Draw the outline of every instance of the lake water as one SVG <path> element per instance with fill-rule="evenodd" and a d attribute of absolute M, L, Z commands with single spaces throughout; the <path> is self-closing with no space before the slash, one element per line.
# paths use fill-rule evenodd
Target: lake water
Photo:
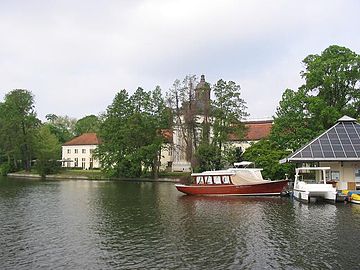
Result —
<path fill-rule="evenodd" d="M 222 197 L 193 197 L 180 194 L 171 183 L 84 181 L 37 181 L 0 178 L 0 269 L 7 269 L 360 269 L 360 205 L 346 204 L 324 204 L 304 205 L 287 198 L 268 197 L 260 198 Z"/>

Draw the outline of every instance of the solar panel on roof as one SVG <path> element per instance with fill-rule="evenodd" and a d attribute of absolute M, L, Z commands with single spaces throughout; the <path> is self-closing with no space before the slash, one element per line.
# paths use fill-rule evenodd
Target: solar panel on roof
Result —
<path fill-rule="evenodd" d="M 323 152 L 321 151 L 313 151 L 313 158 L 323 158 L 324 156 Z"/>
<path fill-rule="evenodd" d="M 315 139 L 296 154 L 288 159 L 307 160 L 336 159 L 343 160 L 347 158 L 355 159 L 360 157 L 360 124 L 347 120 L 347 121 L 339 119 L 341 120 L 326 132 Z"/>
<path fill-rule="evenodd" d="M 324 158 L 334 158 L 335 157 L 333 152 L 329 152 L 325 151 L 323 152 L 324 154 Z"/>

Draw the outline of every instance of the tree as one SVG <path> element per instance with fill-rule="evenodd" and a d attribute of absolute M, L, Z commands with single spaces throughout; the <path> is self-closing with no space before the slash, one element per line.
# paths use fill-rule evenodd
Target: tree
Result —
<path fill-rule="evenodd" d="M 94 115 L 89 115 L 77 120 L 77 121 L 74 128 L 75 136 L 78 136 L 84 133 L 90 133 L 88 132 L 96 133 L 98 132 L 100 123 L 98 117 Z"/>
<path fill-rule="evenodd" d="M 256 167 L 263 168 L 263 177 L 273 179 L 284 179 L 286 174 L 290 177 L 294 174 L 294 164 L 279 164 L 279 160 L 287 156 L 291 152 L 280 149 L 277 145 L 272 142 L 268 140 L 261 140 L 253 145 L 244 152 L 243 157 L 244 160 L 247 160 L 255 163 Z"/>
<path fill-rule="evenodd" d="M 153 177 L 157 177 L 158 166 L 161 147 L 163 140 L 160 129 L 167 128 L 168 116 L 164 101 L 161 96 L 161 91 L 158 86 L 154 91 L 145 92 L 141 87 L 130 97 L 125 89 L 118 93 L 104 115 L 102 123 L 100 127 L 100 136 L 102 143 L 99 147 L 97 153 L 105 172 L 110 176 L 123 177 L 139 177 L 151 170 Z"/>
<path fill-rule="evenodd" d="M 246 130 L 244 125 L 241 121 L 248 115 L 246 112 L 246 102 L 241 97 L 240 86 L 232 81 L 227 82 L 221 79 L 213 87 L 215 98 L 212 104 L 213 128 L 213 135 L 212 144 L 217 147 L 218 151 L 217 150 L 219 160 L 217 163 L 219 167 L 217 169 L 223 167 L 227 158 L 223 154 L 230 151 L 228 142 L 230 134 L 234 134 L 239 138 L 243 138 Z"/>
<path fill-rule="evenodd" d="M 184 144 L 175 145 L 179 151 L 185 152 L 185 160 L 189 162 L 193 165 L 196 163 L 195 154 L 200 139 L 197 135 L 198 124 L 197 121 L 198 120 L 196 106 L 194 85 L 198 83 L 197 79 L 195 75 L 187 75 L 182 82 L 178 79 L 174 82 L 173 86 L 166 95 L 167 106 L 171 108 L 174 120 L 173 126 L 176 131 L 181 137 Z"/>
<path fill-rule="evenodd" d="M 319 55 L 316 54 L 307 56 L 303 61 L 306 69 L 300 73 L 305 80 L 304 89 L 312 95 L 315 95 L 324 102 L 319 105 L 326 111 L 330 108 L 333 108 L 332 112 L 337 112 L 337 116 L 346 114 L 356 118 L 360 116 L 360 83 L 360 56 L 354 52 L 347 48 L 335 45 L 331 45 Z M 325 125 L 331 125 L 337 119 L 331 118 L 331 114 L 327 114 L 326 117 L 330 117 L 330 123 L 325 123 Z M 322 111 L 320 110 L 320 116 Z"/>
<path fill-rule="evenodd" d="M 298 92 L 288 89 L 284 93 L 277 109 L 271 134 L 270 140 L 274 141 L 283 149 L 288 149 L 295 150 L 333 125 L 341 116 L 346 115 L 356 118 L 360 116 L 360 83 L 360 56 L 346 48 L 338 46 L 331 46 L 318 55 L 309 55 L 303 61 L 306 69 L 300 73 L 305 80 L 303 85 L 299 87 Z"/>
<path fill-rule="evenodd" d="M 14 170 L 19 169 L 18 159 L 22 161 L 22 167 L 27 171 L 29 171 L 31 167 L 31 163 L 33 152 L 33 146 L 34 132 L 41 122 L 36 118 L 36 114 L 34 108 L 34 99 L 33 95 L 30 91 L 22 89 L 15 89 L 5 95 L 4 101 L 0 106 L 0 123 L 1 129 L 0 133 L 1 143 L 0 149 L 1 148 L 7 157 L 8 163 L 12 164 Z"/>
<path fill-rule="evenodd" d="M 53 114 L 47 114 L 46 117 L 47 120 L 46 125 L 48 125 L 50 129 L 51 133 L 53 133 L 58 139 L 60 143 L 64 143 L 68 141 L 75 136 L 75 126 L 77 122 L 77 120 L 68 116 L 60 116 Z"/>
<path fill-rule="evenodd" d="M 300 89 L 296 92 L 288 88 L 283 94 L 282 98 L 276 111 L 276 115 L 270 136 L 270 141 L 274 142 L 283 149 L 288 149 L 295 150 L 316 136 L 319 131 L 323 130 L 323 126 L 319 127 L 317 124 L 317 120 L 311 118 L 308 110 L 309 98 L 304 90 Z"/>
<path fill-rule="evenodd" d="M 61 158 L 61 146 L 56 136 L 50 131 L 50 127 L 47 125 L 42 125 L 37 131 L 35 135 L 34 152 L 36 159 L 36 170 L 44 179 L 47 174 L 50 174 L 58 172 L 60 168 L 59 162 L 57 160 Z"/>

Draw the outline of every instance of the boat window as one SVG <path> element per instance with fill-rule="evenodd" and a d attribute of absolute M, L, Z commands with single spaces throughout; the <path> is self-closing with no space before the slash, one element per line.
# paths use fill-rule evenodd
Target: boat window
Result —
<path fill-rule="evenodd" d="M 204 180 L 202 176 L 197 176 L 196 179 L 196 184 L 204 184 Z"/>
<path fill-rule="evenodd" d="M 214 184 L 221 184 L 222 183 L 221 180 L 221 176 L 214 176 L 213 178 Z"/>
<path fill-rule="evenodd" d="M 225 184 L 229 184 L 230 182 L 230 177 L 227 175 L 223 176 L 222 177 L 222 182 Z"/>
<path fill-rule="evenodd" d="M 205 176 L 205 180 L 207 184 L 213 184 L 212 180 L 212 176 Z"/>

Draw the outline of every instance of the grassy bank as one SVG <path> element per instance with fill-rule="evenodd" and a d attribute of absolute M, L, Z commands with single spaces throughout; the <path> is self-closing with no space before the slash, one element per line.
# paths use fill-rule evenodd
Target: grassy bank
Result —
<path fill-rule="evenodd" d="M 105 175 L 101 170 L 88 170 L 70 169 L 62 169 L 59 173 L 52 175 L 47 176 L 48 179 L 54 178 L 65 179 L 79 179 L 100 180 L 132 180 L 130 179 L 124 179 L 110 178 Z M 159 182 L 162 179 L 167 179 L 171 181 L 178 182 L 175 180 L 180 180 L 180 182 L 187 182 L 190 178 L 190 173 L 178 172 L 160 172 L 159 175 Z M 35 170 L 29 172 L 23 171 L 19 171 L 13 174 L 8 174 L 11 176 L 36 177 L 36 178 L 40 177 Z M 150 174 L 139 178 L 143 180 L 155 180 L 150 178 Z M 140 179 L 138 178 L 133 178 L 138 180 Z"/>

